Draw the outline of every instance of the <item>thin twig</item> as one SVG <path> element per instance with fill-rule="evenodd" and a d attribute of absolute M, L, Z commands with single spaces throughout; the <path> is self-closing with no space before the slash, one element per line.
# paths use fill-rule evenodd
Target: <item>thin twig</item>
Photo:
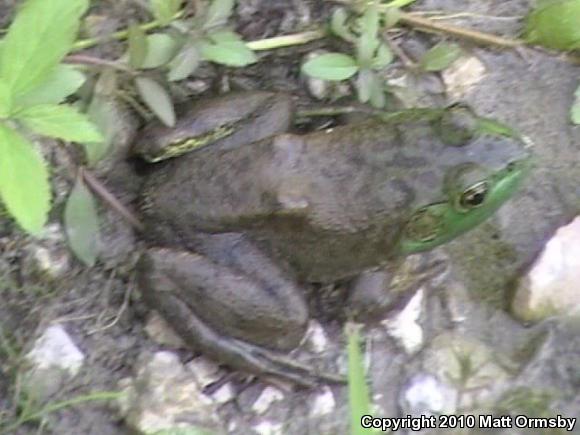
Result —
<path fill-rule="evenodd" d="M 117 198 L 107 190 L 105 186 L 93 175 L 91 171 L 82 167 L 79 170 L 81 176 L 83 180 L 91 190 L 112 208 L 120 214 L 137 230 L 141 232 L 144 230 L 144 225 L 126 206 L 119 202 Z"/>

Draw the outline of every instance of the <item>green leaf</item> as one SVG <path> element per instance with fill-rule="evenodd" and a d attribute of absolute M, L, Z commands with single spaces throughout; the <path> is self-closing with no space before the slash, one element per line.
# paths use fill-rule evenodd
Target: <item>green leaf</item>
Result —
<path fill-rule="evenodd" d="M 71 106 L 65 105 L 59 105 L 43 104 L 22 109 L 15 113 L 14 117 L 19 120 L 26 126 L 38 134 L 57 138 L 68 141 L 77 142 L 98 142 L 103 140 L 102 136 L 96 128 L 88 119 L 85 114 L 79 112 Z"/>
<path fill-rule="evenodd" d="M 331 20 L 330 28 L 333 33 L 346 41 L 350 42 L 354 42 L 356 39 L 355 35 L 351 32 L 346 23 L 348 17 L 345 8 L 338 8 L 333 12 Z"/>
<path fill-rule="evenodd" d="M 64 212 L 64 223 L 69 245 L 76 257 L 89 267 L 94 265 L 98 257 L 99 233 L 99 221 L 95 201 L 93 195 L 87 188 L 79 175 L 76 180 L 72 190 L 67 200 Z"/>
<path fill-rule="evenodd" d="M 338 81 L 347 79 L 351 77 L 357 72 L 359 67 L 354 59 L 347 55 L 339 53 L 327 53 L 314 58 L 308 61 L 302 65 L 302 72 L 312 77 L 328 80 Z"/>
<path fill-rule="evenodd" d="M 36 87 L 31 91 L 17 98 L 17 106 L 22 107 L 43 104 L 59 104 L 66 98 L 78 90 L 84 83 L 86 79 L 85 75 L 81 72 L 77 70 L 73 65 L 61 64 L 55 68 L 53 72 L 40 86 Z"/>
<path fill-rule="evenodd" d="M 371 70 L 367 69 L 361 69 L 356 79 L 355 86 L 357 90 L 357 94 L 359 102 L 364 103 L 369 102 L 372 90 L 372 82 L 374 74 Z"/>
<path fill-rule="evenodd" d="M 365 374 L 362 354 L 360 348 L 360 338 L 359 331 L 351 325 L 347 325 L 346 329 L 347 337 L 348 373 L 348 394 L 351 422 L 351 429 L 350 433 L 354 435 L 359 435 L 372 433 L 372 431 L 361 427 L 361 416 L 371 414 L 370 403 L 370 396 Z"/>
<path fill-rule="evenodd" d="M 157 21 L 163 26 L 169 24 L 180 9 L 182 0 L 151 0 L 151 6 L 152 12 Z"/>
<path fill-rule="evenodd" d="M 129 65 L 133 68 L 137 69 L 143 66 L 148 50 L 148 41 L 145 32 L 137 25 L 134 24 L 129 27 L 128 32 Z"/>
<path fill-rule="evenodd" d="M 169 68 L 168 79 L 171 81 L 178 81 L 186 78 L 194 72 L 200 64 L 201 60 L 201 54 L 199 44 L 188 44 L 182 48 L 182 49 L 169 64 Z"/>
<path fill-rule="evenodd" d="M 163 33 L 157 33 L 148 36 L 147 39 L 148 50 L 142 65 L 142 69 L 156 68 L 166 64 L 175 56 L 178 44 L 171 36 Z"/>
<path fill-rule="evenodd" d="M 0 80 L 0 117 L 4 118 L 9 116 L 12 110 L 13 103 L 12 100 L 12 95 L 11 91 L 7 85 L 4 81 Z"/>
<path fill-rule="evenodd" d="M 379 19 L 378 10 L 376 3 L 369 5 L 361 19 L 362 32 L 357 41 L 357 58 L 358 64 L 362 67 L 370 67 L 372 60 L 380 42 L 377 36 Z"/>
<path fill-rule="evenodd" d="M 225 65 L 230 66 L 235 66 L 239 67 L 248 65 L 257 61 L 256 57 L 252 50 L 249 49 L 241 38 L 236 33 L 229 31 L 220 31 L 208 35 L 209 40 L 204 40 L 201 45 L 201 52 L 203 59 Z"/>
<path fill-rule="evenodd" d="M 143 101 L 156 116 L 167 126 L 171 127 L 175 125 L 176 118 L 173 104 L 170 97 L 165 89 L 159 84 L 150 78 L 144 77 L 137 77 L 135 83 L 138 91 Z"/>
<path fill-rule="evenodd" d="M 103 137 L 103 141 L 93 142 L 86 142 L 82 143 L 84 149 L 87 157 L 88 164 L 93 165 L 105 155 L 118 131 L 119 120 L 118 118 L 118 112 L 113 102 L 107 95 L 95 94 L 92 99 L 87 110 L 87 115 L 90 120 L 97 128 L 101 132 Z"/>
<path fill-rule="evenodd" d="M 389 65 L 393 60 L 393 54 L 391 50 L 388 46 L 383 43 L 381 43 L 378 48 L 376 53 L 376 57 L 372 60 L 372 69 L 380 69 L 385 67 Z"/>
<path fill-rule="evenodd" d="M 0 124 L 0 195 L 8 211 L 16 220 L 19 225 L 26 231 L 34 235 L 39 235 L 46 221 L 50 205 L 50 187 L 48 181 L 48 173 L 46 165 L 43 159 L 32 144 L 18 133 L 5 125 Z"/>
<path fill-rule="evenodd" d="M 77 34 L 80 18 L 86 11 L 89 0 L 27 0 L 17 14 L 4 39 L 3 51 L 0 66 L 0 75 L 6 82 L 15 96 L 24 94 L 39 85 L 51 75 L 57 65 L 71 48 Z"/>
<path fill-rule="evenodd" d="M 462 51 L 459 45 L 454 43 L 440 42 L 429 50 L 422 58 L 419 66 L 425 71 L 442 71 L 450 65 L 462 55 Z"/>
<path fill-rule="evenodd" d="M 234 0 L 213 0 L 208 9 L 205 18 L 204 29 L 210 29 L 214 27 L 221 26 L 225 25 L 227 21 L 233 10 L 234 4 Z"/>
<path fill-rule="evenodd" d="M 537 8 L 528 15 L 525 32 L 525 39 L 530 43 L 539 44 L 549 48 L 560 50 L 572 50 L 580 48 L 580 1 L 576 0 L 553 0 L 540 3 Z"/>

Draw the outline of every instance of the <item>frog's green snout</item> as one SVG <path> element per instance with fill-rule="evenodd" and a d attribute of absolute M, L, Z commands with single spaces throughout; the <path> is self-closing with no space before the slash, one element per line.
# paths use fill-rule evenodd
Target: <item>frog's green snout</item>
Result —
<path fill-rule="evenodd" d="M 524 157 L 510 162 L 501 169 L 460 189 L 449 188 L 447 194 L 447 200 L 425 206 L 414 212 L 408 221 L 402 233 L 398 246 L 398 255 L 406 255 L 432 249 L 449 241 L 477 226 L 488 218 L 515 194 L 534 165 L 534 157 L 529 154 Z"/>

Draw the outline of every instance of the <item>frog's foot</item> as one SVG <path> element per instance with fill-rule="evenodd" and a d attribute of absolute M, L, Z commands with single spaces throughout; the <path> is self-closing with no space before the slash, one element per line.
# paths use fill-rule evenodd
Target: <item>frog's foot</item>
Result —
<path fill-rule="evenodd" d="M 305 303 L 292 282 L 280 276 L 269 282 L 269 286 L 264 293 L 255 294 L 256 276 L 248 276 L 249 269 L 244 273 L 222 264 L 218 264 L 201 255 L 167 249 L 153 249 L 142 257 L 138 266 L 138 278 L 145 302 L 161 313 L 168 322 L 189 345 L 225 364 L 254 374 L 278 377 L 304 387 L 310 387 L 323 382 L 344 382 L 344 378 L 331 374 L 321 373 L 312 367 L 298 362 L 284 355 L 280 351 L 292 348 L 299 343 L 308 322 L 308 314 Z M 265 263 L 258 273 L 262 273 L 270 266 Z M 249 343 L 248 336 L 257 344 Z M 255 258 L 255 253 L 247 255 Z"/>

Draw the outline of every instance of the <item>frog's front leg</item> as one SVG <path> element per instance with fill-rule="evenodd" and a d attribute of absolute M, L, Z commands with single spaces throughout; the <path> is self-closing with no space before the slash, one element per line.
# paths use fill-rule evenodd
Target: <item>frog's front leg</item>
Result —
<path fill-rule="evenodd" d="M 332 381 L 343 381 L 340 377 L 316 373 L 314 369 L 296 362 L 281 353 L 297 346 L 305 333 L 308 321 L 308 308 L 299 287 L 282 273 L 271 261 L 255 249 L 245 249 L 247 244 L 238 240 L 227 252 L 218 247 L 219 262 L 201 254 L 162 248 L 152 249 L 142 256 L 138 266 L 138 279 L 146 304 L 160 312 L 172 327 L 192 346 L 228 365 L 260 375 L 271 375 L 286 379 L 301 386 L 311 386 L 323 380 Z"/>
<path fill-rule="evenodd" d="M 349 297 L 347 303 L 347 314 L 354 320 L 365 323 L 369 323 L 382 320 L 388 312 L 402 308 L 416 292 L 420 288 L 427 283 L 434 284 L 436 279 L 442 277 L 449 269 L 449 260 L 442 252 L 432 251 L 413 255 L 393 261 L 379 269 L 365 271 L 352 280 L 349 287 Z"/>

